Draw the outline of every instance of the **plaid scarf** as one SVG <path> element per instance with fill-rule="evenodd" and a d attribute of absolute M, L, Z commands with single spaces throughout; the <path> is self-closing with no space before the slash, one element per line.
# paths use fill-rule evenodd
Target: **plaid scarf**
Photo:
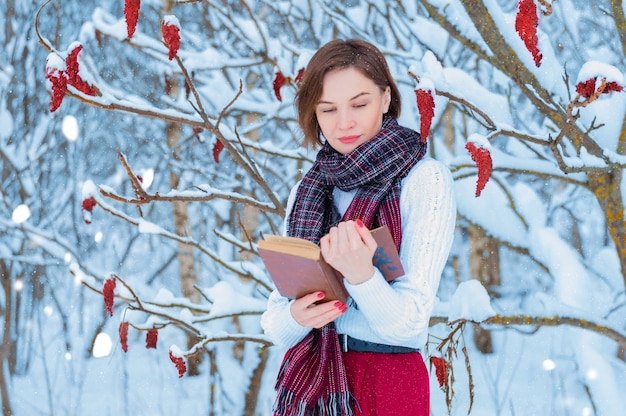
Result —
<path fill-rule="evenodd" d="M 313 328 L 304 339 L 286 352 L 276 382 L 277 396 L 274 406 L 274 416 L 354 416 L 351 403 L 355 400 L 348 388 L 348 383 L 341 350 L 334 323 L 330 323 L 318 330 Z"/>
<path fill-rule="evenodd" d="M 288 235 L 303 238 L 317 243 L 341 218 L 332 200 L 332 193 L 335 186 L 346 192 L 359 188 L 342 220 L 360 218 L 369 229 L 385 224 L 389 227 L 399 250 L 402 236 L 400 206 L 401 181 L 409 171 L 425 154 L 427 145 L 417 132 L 399 125 L 395 119 L 385 119 L 379 133 L 370 140 L 360 145 L 347 155 L 343 155 L 333 149 L 327 142 L 319 152 L 314 164 L 301 181 L 288 223 Z M 277 398 L 274 407 L 276 416 L 350 416 L 354 414 L 351 405 L 354 399 L 349 390 L 341 351 L 334 322 L 318 330 L 314 329 L 300 342 L 286 352 L 276 382 Z"/>
<path fill-rule="evenodd" d="M 289 226 L 288 234 L 319 243 L 320 238 L 328 233 L 329 229 L 339 221 L 339 215 L 332 200 L 332 193 L 335 185 L 344 191 L 350 191 L 358 188 L 356 195 L 344 215 L 343 220 L 360 218 L 369 229 L 388 224 L 398 249 L 401 241 L 401 221 L 399 204 L 401 181 L 426 152 L 426 143 L 421 140 L 417 132 L 399 125 L 395 119 L 385 119 L 379 133 L 367 142 L 362 144 L 347 155 L 343 155 L 333 149 L 327 142 L 317 155 L 316 162 L 303 178 L 297 192 L 294 205 L 288 222 Z"/>

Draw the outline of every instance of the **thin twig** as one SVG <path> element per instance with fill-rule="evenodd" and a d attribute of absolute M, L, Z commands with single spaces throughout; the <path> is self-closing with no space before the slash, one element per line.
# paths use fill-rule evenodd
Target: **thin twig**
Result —
<path fill-rule="evenodd" d="M 113 273 L 112 275 L 114 279 L 118 280 L 131 294 L 133 297 L 135 301 L 138 304 L 139 308 L 143 309 L 143 305 L 142 305 L 141 301 L 132 288 L 126 283 L 124 279 Z"/>
<path fill-rule="evenodd" d="M 236 149 L 223 135 L 210 120 L 204 108 L 199 94 L 188 72 L 181 59 L 176 57 L 178 64 L 195 99 L 199 115 L 204 121 L 203 127 L 215 135 L 217 139 L 221 142 L 235 160 L 237 164 L 241 166 L 263 190 L 268 197 L 273 202 L 275 208 L 281 217 L 284 216 L 284 209 L 277 196 L 262 176 L 257 171 L 254 163 L 250 158 Z"/>
<path fill-rule="evenodd" d="M 435 89 L 435 94 L 449 99 L 450 101 L 458 103 L 464 107 L 466 107 L 470 109 L 477 114 L 483 119 L 486 124 L 481 123 L 490 131 L 496 130 L 496 124 L 486 113 L 476 106 L 470 102 L 447 92 Z M 408 70 L 408 75 L 412 78 L 418 83 L 420 82 L 419 76 Z"/>
<path fill-rule="evenodd" d="M 243 84 L 241 78 L 239 81 L 239 88 L 237 93 L 233 98 L 222 110 L 219 115 L 215 124 L 215 128 L 218 129 L 221 121 L 226 112 L 236 101 L 242 94 L 243 92 Z"/>
<path fill-rule="evenodd" d="M 37 38 L 38 36 L 39 43 L 51 53 L 56 52 L 53 46 L 44 39 L 41 35 L 39 28 L 39 18 L 42 11 L 44 7 L 48 5 L 52 0 L 47 0 L 40 6 L 36 14 L 35 19 L 35 27 Z"/>

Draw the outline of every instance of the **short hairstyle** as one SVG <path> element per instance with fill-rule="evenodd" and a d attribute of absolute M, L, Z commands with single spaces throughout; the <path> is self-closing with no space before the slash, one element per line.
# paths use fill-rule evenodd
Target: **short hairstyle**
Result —
<path fill-rule="evenodd" d="M 336 39 L 322 46 L 311 58 L 304 72 L 295 100 L 297 111 L 298 121 L 304 135 L 303 144 L 314 148 L 322 144 L 321 132 L 316 115 L 316 108 L 323 91 L 323 83 L 324 77 L 328 72 L 339 69 L 354 68 L 373 81 L 383 91 L 389 86 L 391 91 L 391 99 L 389 109 L 384 117 L 397 119 L 400 115 L 401 103 L 399 90 L 390 72 L 386 59 L 380 50 L 370 43 L 362 40 L 354 39 L 342 40 Z"/>

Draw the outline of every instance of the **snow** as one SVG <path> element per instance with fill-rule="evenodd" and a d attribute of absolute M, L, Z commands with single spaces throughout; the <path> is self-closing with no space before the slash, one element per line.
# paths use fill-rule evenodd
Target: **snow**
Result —
<path fill-rule="evenodd" d="M 115 20 L 114 17 L 101 8 L 95 8 L 92 15 L 92 21 L 94 29 L 102 30 L 103 27 L 106 27 L 106 33 L 108 33 L 120 41 L 122 41 L 126 39 L 128 35 L 126 22 L 124 18 Z"/>
<path fill-rule="evenodd" d="M 457 96 L 466 97 L 470 103 L 475 105 L 491 116 L 493 121 L 507 125 L 512 124 L 511 113 L 508 102 L 505 97 L 493 93 L 481 85 L 466 73 L 455 68 L 444 68 L 445 86 L 443 90 Z"/>
<path fill-rule="evenodd" d="M 139 219 L 138 229 L 140 233 L 155 234 L 160 234 L 164 233 L 164 232 L 163 228 L 151 222 L 147 221 L 143 219 Z"/>
<path fill-rule="evenodd" d="M 616 414 L 626 408 L 626 399 L 624 395 L 624 391 L 620 383 L 613 382 L 618 379 L 619 363 L 614 362 L 610 357 L 615 355 L 616 351 L 615 347 L 603 352 L 601 346 L 607 342 L 595 334 L 591 334 L 576 328 L 572 328 L 572 339 L 578 340 L 574 347 L 580 368 L 578 369 L 579 377 L 585 380 L 593 396 L 597 398 L 596 406 L 598 415 L 607 415 Z"/>
<path fill-rule="evenodd" d="M 77 120 L 74 116 L 68 115 L 63 118 L 62 125 L 62 131 L 64 135 L 68 141 L 73 142 L 77 140 L 79 135 L 79 128 Z"/>
<path fill-rule="evenodd" d="M 431 92 L 433 97 L 435 97 L 435 87 L 433 82 L 429 79 L 425 77 L 421 77 L 417 85 L 417 89 L 420 89 L 425 91 L 429 91 Z"/>
<path fill-rule="evenodd" d="M 576 83 L 584 82 L 590 79 L 598 78 L 596 79 L 605 78 L 607 82 L 615 82 L 621 85 L 624 85 L 623 74 L 619 69 L 612 65 L 596 61 L 587 61 L 582 66 L 577 76 Z"/>
<path fill-rule="evenodd" d="M 179 19 L 174 15 L 167 15 L 163 17 L 163 23 L 166 24 L 177 27 L 180 31 L 181 26 L 180 25 Z"/>
<path fill-rule="evenodd" d="M 174 345 L 173 345 L 171 346 L 170 346 L 169 350 L 175 358 L 176 357 L 184 357 L 183 352 L 178 346 Z"/>
<path fill-rule="evenodd" d="M 582 262 L 578 253 L 566 242 L 562 239 L 554 229 L 547 227 L 532 227 L 530 239 L 532 243 L 530 247 L 532 255 L 548 267 L 555 278 L 555 293 L 558 299 L 567 304 L 574 306 L 587 304 L 592 305 L 589 295 L 593 293 L 590 287 L 581 286 L 581 281 L 586 281 L 587 272 Z M 553 255 L 554 251 L 558 252 L 558 256 Z"/>
<path fill-rule="evenodd" d="M 457 209 L 460 216 L 468 218 L 471 222 L 481 226 L 493 237 L 517 247 L 528 247 L 529 241 L 527 226 L 513 208 L 507 195 L 492 179 L 483 190 L 479 198 L 475 198 L 476 176 L 471 176 L 467 178 L 455 180 L 455 191 L 457 202 Z M 498 215 L 492 214 L 498 211 Z"/>
<path fill-rule="evenodd" d="M 478 147 L 489 150 L 491 147 L 488 139 L 484 136 L 480 134 L 476 133 L 472 133 L 467 139 L 467 142 L 471 142 L 475 144 L 477 148 Z"/>
<path fill-rule="evenodd" d="M 416 16 L 414 22 L 411 27 L 412 33 L 424 42 L 424 43 L 429 50 L 428 52 L 432 52 L 438 56 L 442 56 L 445 52 L 445 48 L 449 40 L 450 35 L 435 24 L 429 19 L 425 18 L 422 16 Z M 431 36 L 436 32 L 438 36 Z"/>
<path fill-rule="evenodd" d="M 88 180 L 84 182 L 82 189 L 82 200 L 97 196 L 98 195 L 97 188 L 94 182 L 90 180 Z M 101 188 L 103 188 L 109 191 L 114 192 L 113 189 L 101 185 Z"/>
<path fill-rule="evenodd" d="M 58 53 L 54 52 L 49 54 L 46 60 L 46 68 L 52 72 L 57 71 L 62 71 L 66 69 L 65 57 L 60 57 Z"/>
<path fill-rule="evenodd" d="M 3 100 L 0 104 L 0 141 L 4 142 L 12 135 L 13 131 L 13 118 L 9 111 L 6 108 L 6 104 Z"/>
<path fill-rule="evenodd" d="M 14 68 L 8 63 L 0 68 L 0 161 L 8 176 L 0 192 L 0 260 L 14 269 L 22 308 L 39 311 L 20 321 L 18 352 L 33 351 L 27 368 L 18 366 L 9 388 L 16 415 L 81 414 L 243 414 L 245 392 L 266 340 L 257 322 L 265 307 L 267 275 L 257 261 L 239 259 L 247 240 L 226 230 L 237 213 L 228 201 L 238 199 L 271 208 L 226 156 L 215 168 L 202 158 L 216 138 L 205 133 L 206 144 L 196 145 L 187 127 L 182 127 L 181 151 L 163 146 L 161 127 L 152 131 L 143 121 L 124 128 L 121 117 L 102 134 L 95 130 L 88 107 L 66 97 L 59 116 L 44 114 L 26 131 L 22 106 L 11 106 Z M 554 318 L 570 317 L 610 328 L 623 336 L 626 295 L 620 264 L 598 203 L 586 186 L 586 173 L 563 173 L 546 146 L 561 133 L 554 123 L 529 110 L 528 100 L 518 94 L 508 76 L 479 59 L 465 67 L 450 57 L 465 54 L 452 37 L 412 2 L 309 2 L 250 3 L 254 13 L 304 15 L 307 31 L 296 45 L 285 30 L 275 37 L 266 21 L 217 14 L 206 1 L 207 15 L 188 16 L 183 3 L 162 20 L 186 29 L 195 19 L 217 30 L 236 22 L 229 35 L 196 33 L 179 53 L 205 101 L 213 121 L 236 94 L 239 80 L 244 77 L 244 92 L 221 122 L 220 131 L 230 141 L 243 144 L 272 184 L 277 200 L 285 200 L 287 190 L 315 156 L 283 133 L 294 129 L 293 88 L 285 88 L 282 104 L 273 99 L 270 80 L 278 67 L 291 77 L 307 64 L 317 45 L 331 38 L 361 35 L 381 42 L 404 92 L 416 87 L 407 70 L 421 78 L 418 87 L 456 96 L 456 101 L 437 95 L 432 152 L 450 166 L 454 176 L 460 229 L 471 223 L 479 226 L 501 245 L 502 285 L 490 288 L 468 277 L 467 236 L 458 231 L 457 246 L 444 273 L 434 314 L 445 322 L 432 326 L 432 343 L 449 334 L 451 323 L 461 320 L 481 322 L 496 314 Z M 578 415 L 621 416 L 625 405 L 626 367 L 617 357 L 617 342 L 581 327 L 489 326 L 495 352 L 483 355 L 472 343 L 473 326 L 467 325 L 462 339 L 469 355 L 476 397 L 472 415 Z M 81 54 L 81 77 L 102 87 L 102 96 L 90 98 L 92 104 L 197 125 L 203 122 L 190 95 L 181 94 L 175 99 L 150 90 L 164 74 L 180 76 L 179 68 L 169 61 L 158 31 L 158 21 L 142 24 L 132 40 L 128 40 L 123 14 L 81 2 L 85 20 L 78 35 L 59 34 L 57 50 L 90 44 Z M 538 69 L 514 28 L 515 1 L 485 0 L 498 31 L 522 63 L 551 95 L 550 108 L 565 108 L 575 93 L 575 83 L 598 77 L 623 85 L 622 57 L 609 42 L 596 48 L 580 47 L 562 60 L 562 47 L 600 34 L 580 32 L 576 24 L 585 18 L 604 29 L 585 1 L 553 1 L 554 15 L 540 18 L 539 45 L 544 58 Z M 601 156 L 586 147 L 559 146 L 565 164 L 572 168 L 612 169 L 609 163 L 626 165 L 626 158 L 619 147 L 626 107 L 626 93 L 611 93 L 576 111 L 577 125 L 601 147 Z M 99 194 L 132 195 L 125 172 L 116 165 L 115 147 L 127 149 L 133 164 L 155 167 L 138 171 L 155 192 L 168 197 L 206 198 L 206 202 L 191 204 L 189 234 L 175 241 L 169 209 L 157 204 L 139 210 L 109 201 Z M 128 354 L 119 348 L 118 325 L 123 320 L 144 329 L 168 323 L 167 317 L 203 330 L 211 356 L 200 366 L 201 376 L 180 378 L 167 353 L 182 358 L 190 347 L 185 333 L 169 325 L 160 330 L 158 350 L 146 350 L 143 332 L 130 330 Z M 102 296 L 84 287 L 99 289 L 111 270 L 120 271 L 153 315 L 116 302 L 115 316 L 103 318 Z M 195 259 L 202 303 L 196 304 L 180 294 L 179 270 L 165 261 L 179 253 L 184 242 L 203 247 Z M 459 0 L 429 0 L 458 32 L 492 55 Z M 476 167 L 462 145 L 469 140 L 491 151 L 494 173 L 480 197 L 475 197 Z M 259 414 L 270 414 L 274 379 L 283 351 L 270 347 L 261 390 Z M 469 387 L 463 355 L 454 360 L 456 384 L 452 415 L 466 414 Z M 81 141 L 57 140 L 62 115 L 79 120 Z M 80 203 L 93 196 L 99 202 L 96 226 L 82 223 Z M 431 376 L 432 414 L 445 414 L 445 397 Z M 64 52 L 44 54 L 48 71 L 65 70 Z M 404 93 L 403 120 L 416 124 L 414 97 Z M 27 207 L 33 216 L 18 225 L 8 220 L 16 207 Z M 44 160 L 58 174 L 53 178 L 28 172 Z M 143 1 L 141 20 L 161 9 L 161 1 Z M 495 124 L 488 132 L 483 123 L 465 104 L 484 111 Z M 301 161 L 282 172 L 269 155 Z M 180 187 L 169 189 L 169 170 L 182 171 Z M 560 19 L 565 27 L 554 50 L 554 19 Z M 105 348 L 87 357 L 92 339 L 103 340 Z M 261 219 L 261 231 L 280 220 L 269 215 Z M 132 299 L 133 293 L 118 283 L 117 294 Z M 124 67 L 128 47 L 137 67 Z M 538 142 L 523 142 L 514 136 L 532 134 Z M 154 84 L 146 90 L 141 76 L 152 77 Z M 392 29 L 384 19 L 405 19 Z M 456 111 L 450 120 L 443 118 L 448 105 Z M 369 12 L 394 8 L 389 16 Z M 577 75 L 565 84 L 565 70 Z M 113 60 L 101 55 L 114 49 Z M 137 86 L 123 83 L 135 76 Z M 106 135 L 106 146 L 95 147 Z M 237 271 L 254 279 L 239 278 Z M 216 238 L 213 230 L 228 238 Z"/>
<path fill-rule="evenodd" d="M 460 320 L 466 320 L 474 322 L 481 322 L 496 314 L 491 306 L 489 296 L 487 292 L 480 282 L 472 279 L 460 283 L 449 302 L 448 322 L 453 322 Z"/>
<path fill-rule="evenodd" d="M 12 213 L 12 219 L 16 224 L 20 224 L 26 221 L 30 218 L 31 214 L 30 208 L 26 205 L 25 204 L 21 204 L 15 208 Z"/>

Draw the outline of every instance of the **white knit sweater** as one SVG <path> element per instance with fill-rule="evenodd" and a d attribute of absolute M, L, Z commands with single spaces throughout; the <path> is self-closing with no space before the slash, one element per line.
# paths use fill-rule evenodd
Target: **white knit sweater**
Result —
<path fill-rule="evenodd" d="M 372 278 L 354 286 L 344 279 L 345 286 L 353 302 L 348 301 L 349 309 L 335 321 L 338 333 L 345 333 L 355 338 L 384 344 L 423 348 L 427 340 L 429 321 L 443 268 L 446 262 L 452 243 L 456 217 L 456 207 L 453 195 L 453 181 L 448 167 L 436 160 L 426 158 L 416 164 L 402 182 L 400 201 L 402 221 L 402 241 L 400 255 L 405 271 L 405 276 L 398 278 L 391 284 L 387 283 L 377 268 Z M 294 345 L 307 335 L 310 329 L 297 323 L 290 313 L 290 300 L 273 291 L 269 298 L 267 310 L 262 316 L 261 324 L 267 336 L 277 345 L 288 348 Z M 355 192 L 344 192 L 335 187 L 333 195 L 339 212 L 343 214 L 351 202 Z M 293 205 L 296 187 L 294 187 L 288 200 L 287 217 Z"/>

